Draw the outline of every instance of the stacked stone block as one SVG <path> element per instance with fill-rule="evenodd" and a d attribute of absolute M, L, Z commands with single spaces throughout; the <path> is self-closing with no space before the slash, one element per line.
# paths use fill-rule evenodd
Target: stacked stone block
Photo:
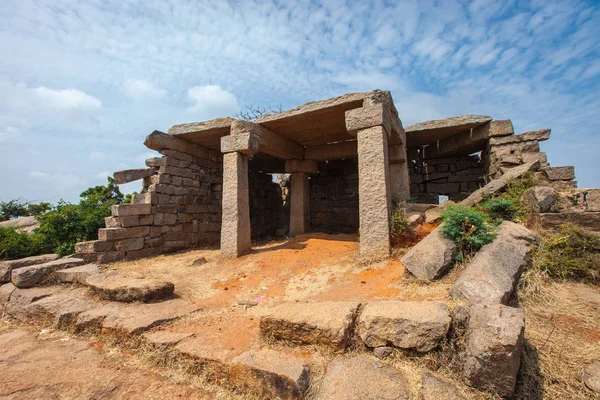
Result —
<path fill-rule="evenodd" d="M 409 164 L 409 170 L 411 185 L 411 195 L 414 200 L 419 203 L 426 203 L 437 204 L 440 195 L 447 195 L 451 201 L 459 201 L 469 196 L 469 194 L 485 184 L 484 177 L 486 171 L 484 164 L 478 155 L 471 155 L 469 156 L 449 157 L 426 160 L 417 160 Z"/>
<path fill-rule="evenodd" d="M 76 244 L 76 252 L 91 261 L 108 262 L 152 256 L 202 245 L 212 246 L 219 244 L 221 222 L 222 170 L 222 155 L 206 148 L 200 157 L 198 151 L 188 153 L 168 148 L 158 151 L 164 156 L 148 159 L 145 164 L 154 172 L 134 176 L 144 175 L 142 192 L 132 197 L 132 204 L 115 205 L 112 209 L 112 216 L 105 219 L 106 228 L 100 228 L 97 241 L 84 242 Z M 117 173 L 117 176 L 128 175 Z"/>
<path fill-rule="evenodd" d="M 286 235 L 289 230 L 289 193 L 288 188 L 273 181 L 273 177 L 271 174 L 249 170 L 249 177 L 250 218 L 251 224 L 251 236 L 254 241 L 254 239 Z"/>
<path fill-rule="evenodd" d="M 310 183 L 310 223 L 312 230 L 331 233 L 356 233 L 359 226 L 358 187 L 358 160 L 354 159 L 339 160 L 327 162 L 319 162 L 318 173 L 311 176 Z"/>

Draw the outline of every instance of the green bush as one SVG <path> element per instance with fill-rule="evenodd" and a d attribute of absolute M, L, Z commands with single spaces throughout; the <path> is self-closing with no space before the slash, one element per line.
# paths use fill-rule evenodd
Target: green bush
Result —
<path fill-rule="evenodd" d="M 539 246 L 534 254 L 533 261 L 534 268 L 542 271 L 555 278 L 585 280 L 590 281 L 597 284 L 600 283 L 600 255 L 596 249 L 599 238 L 589 231 L 574 225 L 563 225 L 557 233 L 547 235 L 543 237 Z"/>
<path fill-rule="evenodd" d="M 443 223 L 441 226 L 441 232 L 458 245 L 459 251 L 456 257 L 456 261 L 464 261 L 486 244 L 490 243 L 493 239 L 493 227 L 490 225 L 488 216 L 484 212 L 476 210 L 472 208 L 458 205 L 449 205 L 442 213 Z"/>
<path fill-rule="evenodd" d="M 402 204 L 397 205 L 394 209 L 391 219 L 391 232 L 392 238 L 403 234 L 409 231 L 410 229 L 408 222 L 406 221 L 405 210 L 405 206 L 402 202 Z"/>
<path fill-rule="evenodd" d="M 500 224 L 504 220 L 513 221 L 517 216 L 518 211 L 511 200 L 501 197 L 491 199 L 479 205 L 479 209 L 488 214 L 492 219 L 495 224 Z"/>
<path fill-rule="evenodd" d="M 48 245 L 45 236 L 39 233 L 29 234 L 28 233 L 19 231 L 12 227 L 0 227 L 0 260 L 4 260 L 22 258 L 46 253 L 51 251 L 51 249 Z"/>

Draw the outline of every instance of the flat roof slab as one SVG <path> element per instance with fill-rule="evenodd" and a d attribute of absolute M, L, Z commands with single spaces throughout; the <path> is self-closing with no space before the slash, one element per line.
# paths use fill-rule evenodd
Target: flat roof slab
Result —
<path fill-rule="evenodd" d="M 405 128 L 408 148 L 416 148 L 424 145 L 433 143 L 450 137 L 467 130 L 489 123 L 493 119 L 489 116 L 477 115 L 466 115 L 436 120 L 432 120 L 414 124 Z"/>
<path fill-rule="evenodd" d="M 220 152 L 220 139 L 230 133 L 230 127 L 235 119 L 230 117 L 225 117 L 203 122 L 188 123 L 175 125 L 168 130 L 168 134 L 175 136 L 188 141 L 196 143 Z"/>

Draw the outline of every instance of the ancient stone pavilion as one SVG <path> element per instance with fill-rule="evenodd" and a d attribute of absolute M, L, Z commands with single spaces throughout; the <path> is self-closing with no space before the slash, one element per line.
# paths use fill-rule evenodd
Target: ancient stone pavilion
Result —
<path fill-rule="evenodd" d="M 294 236 L 308 231 L 334 233 L 360 233 L 360 255 L 366 258 L 385 258 L 390 252 L 390 218 L 394 205 L 410 198 L 410 202 L 439 204 L 441 196 L 460 202 L 491 180 L 520 165 L 535 163 L 544 179 L 575 187 L 573 167 L 550 167 L 537 142 L 549 139 L 550 128 L 515 135 L 511 120 L 494 121 L 490 116 L 468 115 L 418 123 L 404 129 L 389 91 L 374 90 L 366 93 L 352 93 L 326 100 L 308 103 L 288 111 L 263 116 L 252 122 L 230 118 L 220 118 L 210 121 L 175 125 L 166 133 L 156 131 L 147 136 L 144 144 L 162 155 L 145 161 L 148 168 L 120 171 L 113 174 L 118 184 L 143 179 L 143 190 L 132 197 L 132 204 L 114 205 L 111 217 L 106 218 L 106 228 L 99 229 L 99 240 L 76 244 L 76 252 L 88 259 L 103 262 L 151 256 L 198 246 L 220 246 L 223 256 L 237 257 L 250 250 L 252 241 L 261 238 Z M 272 174 L 291 174 L 291 181 L 274 182 Z"/>

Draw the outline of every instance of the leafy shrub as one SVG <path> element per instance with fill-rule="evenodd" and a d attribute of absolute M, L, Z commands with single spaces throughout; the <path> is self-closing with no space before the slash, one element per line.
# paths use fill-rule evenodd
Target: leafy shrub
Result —
<path fill-rule="evenodd" d="M 403 234 L 410 230 L 409 224 L 406 220 L 404 204 L 398 204 L 394 209 L 391 219 L 391 236 L 398 236 Z"/>
<path fill-rule="evenodd" d="M 533 259 L 533 267 L 542 271 L 555 278 L 585 280 L 600 284 L 600 255 L 597 250 L 598 237 L 589 231 L 577 226 L 567 224 L 561 226 L 559 232 L 547 235 L 542 238 L 540 245 L 535 252 Z"/>
<path fill-rule="evenodd" d="M 483 203 L 478 207 L 483 211 L 489 214 L 495 224 L 500 224 L 503 220 L 507 220 L 511 221 L 515 219 L 518 212 L 516 208 L 513 204 L 511 200 L 501 197 L 497 197 L 499 198 L 494 198 Z"/>
<path fill-rule="evenodd" d="M 457 244 L 459 249 L 456 258 L 457 261 L 464 261 L 486 244 L 490 243 L 493 239 L 493 228 L 490 226 L 488 217 L 484 212 L 476 210 L 472 208 L 458 205 L 449 205 L 442 213 L 443 223 L 441 226 L 442 233 Z"/>
<path fill-rule="evenodd" d="M 30 234 L 16 230 L 14 227 L 0 227 L 0 260 L 15 259 L 38 255 L 51 251 L 51 249 L 48 245 L 45 236 L 38 233 Z"/>

